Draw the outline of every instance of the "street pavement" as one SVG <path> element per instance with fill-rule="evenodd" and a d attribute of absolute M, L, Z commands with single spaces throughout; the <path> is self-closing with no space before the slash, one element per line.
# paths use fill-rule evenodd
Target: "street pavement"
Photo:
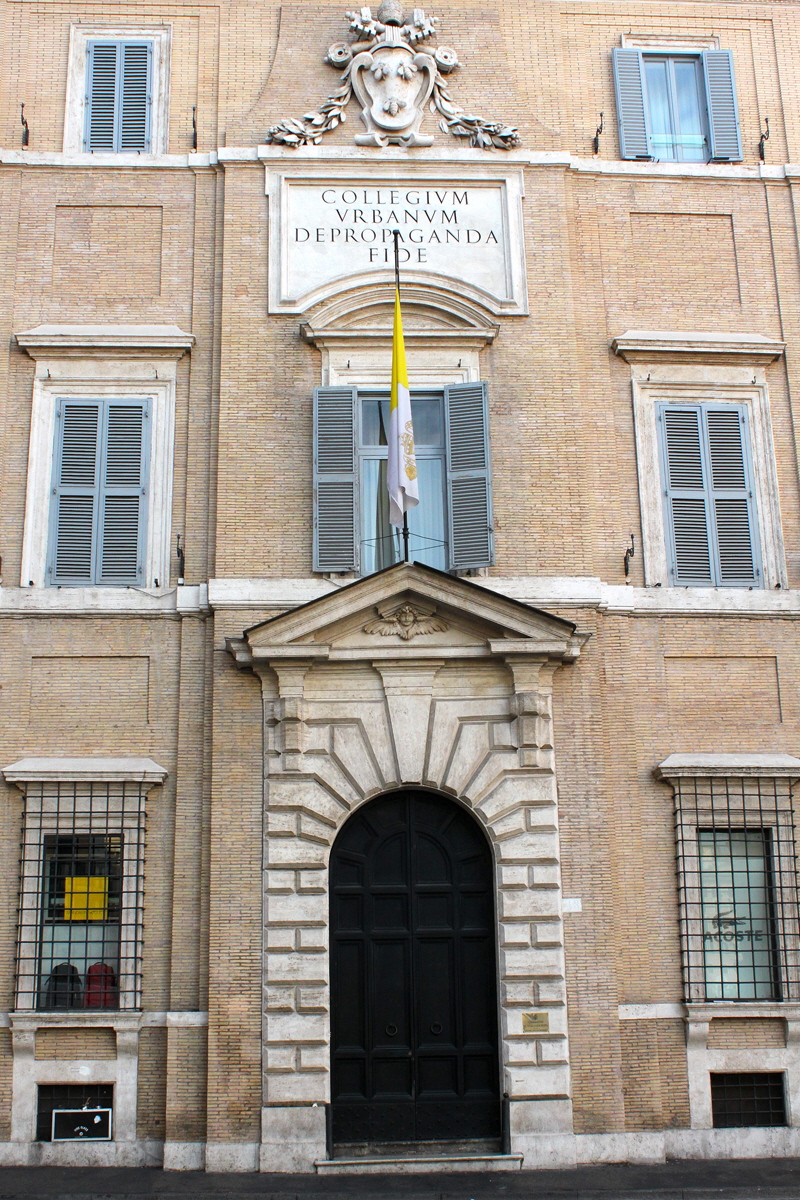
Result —
<path fill-rule="evenodd" d="M 313 1175 L 169 1173 L 153 1168 L 0 1168 L 0 1200 L 172 1200 L 255 1200 L 312 1200 L 450 1200 L 704 1200 L 800 1200 L 800 1159 L 735 1160 L 731 1161 L 680 1161 L 654 1165 L 628 1164 L 595 1166 L 570 1169 L 495 1173 L 317 1177 Z"/>

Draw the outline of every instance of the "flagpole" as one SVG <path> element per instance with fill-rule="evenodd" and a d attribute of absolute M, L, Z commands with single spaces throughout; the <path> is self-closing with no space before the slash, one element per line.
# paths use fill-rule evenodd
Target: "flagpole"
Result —
<path fill-rule="evenodd" d="M 399 261 L 399 243 L 400 231 L 396 228 L 393 232 L 394 246 L 394 266 L 396 293 L 399 298 L 400 288 Z M 403 528 L 402 533 L 404 548 L 404 562 L 409 562 L 409 539 L 408 516 L 407 511 L 403 512 Z"/>

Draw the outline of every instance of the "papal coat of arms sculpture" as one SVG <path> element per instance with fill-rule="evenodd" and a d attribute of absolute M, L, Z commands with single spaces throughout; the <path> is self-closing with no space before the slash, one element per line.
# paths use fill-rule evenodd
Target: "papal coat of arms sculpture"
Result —
<path fill-rule="evenodd" d="M 437 17 L 428 17 L 422 9 L 414 9 L 411 18 L 407 20 L 399 0 L 383 0 L 374 19 L 368 7 L 347 14 L 354 41 L 333 43 L 328 49 L 325 62 L 344 72 L 343 84 L 315 111 L 277 123 L 268 130 L 265 141 L 294 147 L 319 143 L 324 135 L 346 120 L 345 108 L 354 94 L 361 106 L 361 116 L 367 132 L 354 136 L 357 145 L 384 147 L 392 144 L 410 147 L 431 146 L 435 137 L 420 130 L 428 108 L 439 115 L 441 131 L 467 140 L 472 147 L 509 149 L 520 144 L 516 127 L 470 115 L 452 101 L 444 78 L 460 66 L 455 50 L 441 45 L 426 50 L 419 47 L 436 35 Z"/>

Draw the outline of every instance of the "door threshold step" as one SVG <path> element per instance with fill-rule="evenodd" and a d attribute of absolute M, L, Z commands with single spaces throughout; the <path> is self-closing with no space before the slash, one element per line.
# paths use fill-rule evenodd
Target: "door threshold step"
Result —
<path fill-rule="evenodd" d="M 441 1171 L 510 1171 L 522 1169 L 523 1154 L 442 1154 L 425 1156 L 413 1154 L 406 1156 L 391 1156 L 361 1157 L 345 1159 L 317 1160 L 314 1165 L 317 1174 L 331 1175 L 335 1174 L 426 1173 Z"/>

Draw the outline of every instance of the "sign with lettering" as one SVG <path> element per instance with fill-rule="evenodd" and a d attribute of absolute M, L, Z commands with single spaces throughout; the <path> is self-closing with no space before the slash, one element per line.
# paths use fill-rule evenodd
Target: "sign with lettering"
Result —
<path fill-rule="evenodd" d="M 532 1034 L 549 1032 L 549 1012 L 527 1012 L 522 1014 L 522 1032 Z"/>
<path fill-rule="evenodd" d="M 375 178 L 309 178 L 275 175 L 267 170 L 271 231 L 270 311 L 301 312 L 319 301 L 359 282 L 388 281 L 393 270 L 393 230 L 399 230 L 401 272 L 406 280 L 434 279 L 462 294 L 469 294 L 495 312 L 527 312 L 521 249 L 520 185 L 514 172 L 504 178 L 423 179 L 403 183 Z"/>

